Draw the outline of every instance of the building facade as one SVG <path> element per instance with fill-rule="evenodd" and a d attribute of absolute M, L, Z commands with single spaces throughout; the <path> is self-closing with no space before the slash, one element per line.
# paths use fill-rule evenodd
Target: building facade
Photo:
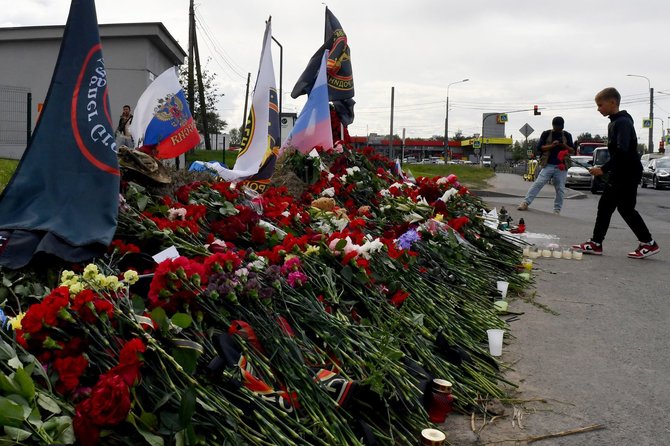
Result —
<path fill-rule="evenodd" d="M 59 52 L 64 26 L 0 27 L 0 60 L 6 61 L 0 75 L 0 158 L 19 159 L 27 145 L 29 134 L 34 128 L 45 100 Z M 134 108 L 140 96 L 153 79 L 170 67 L 182 64 L 187 55 L 161 22 L 147 23 L 109 24 L 99 25 L 100 34 L 108 81 L 108 91 L 113 125 L 120 115 L 123 105 L 127 104 Z"/>

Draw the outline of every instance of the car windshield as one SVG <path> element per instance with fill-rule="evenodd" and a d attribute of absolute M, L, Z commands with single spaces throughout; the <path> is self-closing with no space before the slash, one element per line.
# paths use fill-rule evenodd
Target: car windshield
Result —
<path fill-rule="evenodd" d="M 656 167 L 659 168 L 670 168 L 670 159 L 664 159 L 662 160 L 657 160 L 656 163 Z"/>
<path fill-rule="evenodd" d="M 594 164 L 598 165 L 602 165 L 603 164 L 609 160 L 609 151 L 607 150 L 598 150 L 594 152 L 595 157 Z"/>
<path fill-rule="evenodd" d="M 588 169 L 588 168 L 592 167 L 588 162 L 588 160 L 584 159 L 577 158 L 573 158 L 572 161 L 574 166 L 576 166 L 583 167 Z"/>

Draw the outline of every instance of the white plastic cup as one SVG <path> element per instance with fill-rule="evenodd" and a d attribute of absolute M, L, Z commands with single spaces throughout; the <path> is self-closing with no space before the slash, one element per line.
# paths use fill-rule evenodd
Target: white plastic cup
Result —
<path fill-rule="evenodd" d="M 487 332 L 488 337 L 490 354 L 493 356 L 502 356 L 502 349 L 504 330 L 500 329 L 488 329 Z"/>
<path fill-rule="evenodd" d="M 497 281 L 497 290 L 501 292 L 502 298 L 502 300 L 506 298 L 509 285 L 509 282 L 505 281 Z"/>

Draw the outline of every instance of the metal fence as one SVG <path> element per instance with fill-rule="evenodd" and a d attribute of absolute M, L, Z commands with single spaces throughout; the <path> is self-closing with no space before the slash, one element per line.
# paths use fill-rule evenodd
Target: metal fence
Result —
<path fill-rule="evenodd" d="M 31 128 L 31 94 L 29 89 L 21 87 L 6 86 L 0 85 L 0 145 L 26 145 L 30 136 Z"/>

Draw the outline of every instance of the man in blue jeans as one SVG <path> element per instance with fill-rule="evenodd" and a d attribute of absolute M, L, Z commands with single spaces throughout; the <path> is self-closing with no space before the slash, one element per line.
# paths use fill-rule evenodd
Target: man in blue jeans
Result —
<path fill-rule="evenodd" d="M 552 179 L 556 193 L 554 204 L 554 214 L 559 215 L 562 207 L 565 190 L 565 184 L 567 176 L 567 172 L 570 162 L 570 155 L 574 154 L 574 149 L 573 140 L 571 134 L 563 130 L 564 126 L 564 119 L 558 115 L 552 121 L 552 129 L 544 131 L 540 137 L 538 142 L 537 151 L 540 155 L 539 165 L 542 169 L 521 203 L 517 209 L 523 211 L 527 210 L 529 206 L 543 187 Z"/>

